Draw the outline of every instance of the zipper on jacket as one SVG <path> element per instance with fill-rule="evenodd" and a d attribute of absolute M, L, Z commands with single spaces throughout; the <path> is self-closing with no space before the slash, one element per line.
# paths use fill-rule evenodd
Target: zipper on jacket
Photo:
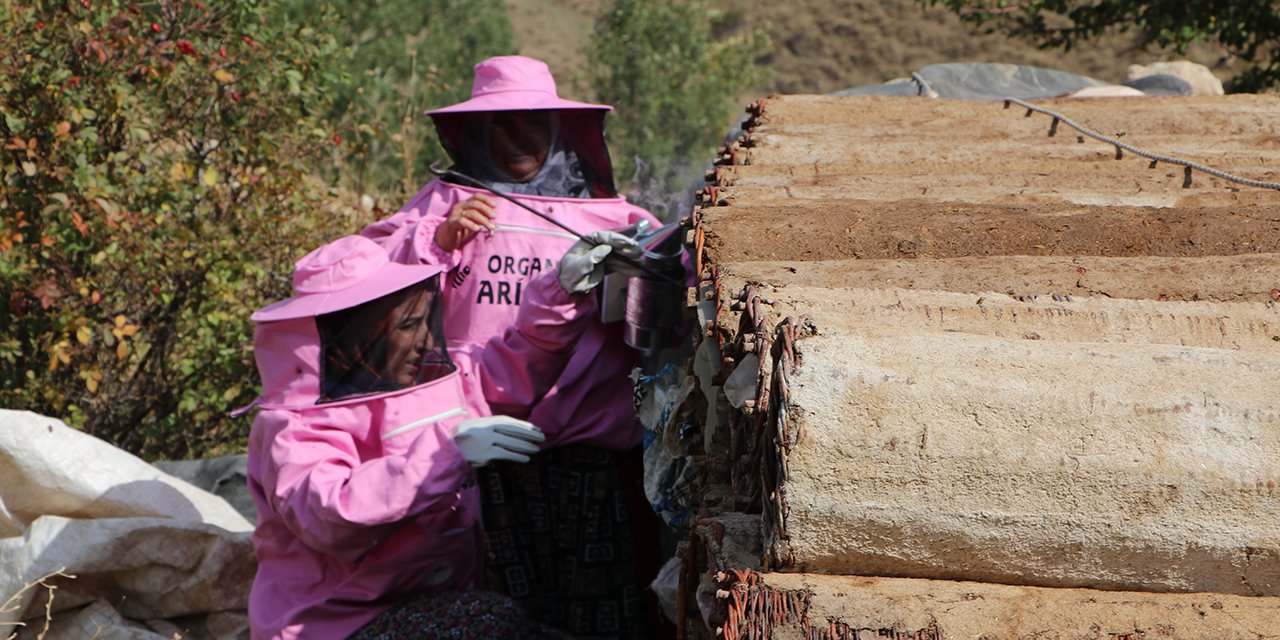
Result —
<path fill-rule="evenodd" d="M 454 408 L 444 412 L 408 423 L 382 435 L 381 439 L 385 440 L 413 429 L 459 415 L 467 415 L 467 411 L 462 408 Z"/>
<path fill-rule="evenodd" d="M 496 230 L 512 232 L 525 233 L 555 236 L 578 241 L 578 237 L 566 232 L 534 228 L 516 225 L 511 225 L 499 224 L 494 226 Z"/>

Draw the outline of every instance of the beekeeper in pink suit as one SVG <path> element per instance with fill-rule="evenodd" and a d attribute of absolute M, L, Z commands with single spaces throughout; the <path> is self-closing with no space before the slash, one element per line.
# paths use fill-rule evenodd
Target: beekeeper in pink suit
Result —
<path fill-rule="evenodd" d="M 574 346 L 569 363 L 528 417 L 547 436 L 543 451 L 528 465 L 492 464 L 481 473 L 490 562 L 488 585 L 521 601 L 533 617 L 586 637 L 645 638 L 644 619 L 658 614 L 642 610 L 641 596 L 658 567 L 658 521 L 644 500 L 641 485 L 642 429 L 635 416 L 631 372 L 638 362 L 637 353 L 623 342 L 621 325 L 592 320 Z M 658 227 L 656 217 L 618 196 L 603 133 L 604 116 L 612 107 L 560 99 L 554 80 L 545 63 L 522 56 L 493 57 L 476 65 L 471 99 L 429 112 L 456 171 L 494 187 L 580 233 L 639 224 Z M 551 269 L 576 239 L 564 229 L 488 191 L 443 179 L 430 182 L 393 216 L 367 227 L 362 234 L 383 244 L 395 261 L 439 264 L 447 269 L 444 288 L 446 340 L 460 362 L 472 358 L 517 321 L 517 308 L 538 274 Z"/>
<path fill-rule="evenodd" d="M 539 428 L 519 418 L 556 378 L 596 307 L 584 293 L 598 282 L 610 245 L 589 246 L 559 261 L 558 268 L 528 282 L 513 327 L 462 372 L 449 356 L 442 334 L 441 265 L 392 263 L 384 249 L 364 237 L 348 236 L 315 250 L 295 264 L 294 296 L 256 312 L 255 352 L 263 387 L 249 442 L 249 485 L 260 514 L 253 538 L 259 566 L 250 595 L 249 611 L 253 638 L 407 638 L 436 637 L 560 638 L 565 636 L 525 619 L 523 609 L 503 595 L 475 591 L 481 584 L 483 533 L 475 468 L 498 461 L 525 463 L 545 439 Z"/>

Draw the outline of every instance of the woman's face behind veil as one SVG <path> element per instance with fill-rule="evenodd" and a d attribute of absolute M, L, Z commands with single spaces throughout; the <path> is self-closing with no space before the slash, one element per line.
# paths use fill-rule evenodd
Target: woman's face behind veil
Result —
<path fill-rule="evenodd" d="M 430 331 L 428 320 L 430 309 L 429 299 L 425 292 L 408 298 L 392 312 L 393 319 L 387 337 L 387 351 L 386 376 L 397 385 L 408 386 L 414 384 L 423 366 L 425 354 L 436 346 Z"/>
<path fill-rule="evenodd" d="M 550 114 L 546 111 L 501 111 L 493 113 L 489 131 L 489 153 L 495 168 L 516 182 L 527 182 L 537 176 L 546 159 L 550 146 Z"/>
<path fill-rule="evenodd" d="M 444 348 L 435 283 L 433 279 L 358 306 L 317 317 L 317 323 L 322 343 L 324 365 L 321 401 L 335 401 L 349 396 L 397 390 L 430 381 L 452 372 L 454 368 Z"/>

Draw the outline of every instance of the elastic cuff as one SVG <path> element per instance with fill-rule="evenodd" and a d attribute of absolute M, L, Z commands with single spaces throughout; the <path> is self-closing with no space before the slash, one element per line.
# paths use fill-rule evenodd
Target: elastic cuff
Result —
<path fill-rule="evenodd" d="M 458 251 L 449 252 L 440 247 L 435 241 L 436 230 L 446 221 L 441 217 L 432 216 L 420 219 L 416 224 L 412 245 L 416 261 L 425 264 L 440 264 L 445 266 L 448 271 L 459 265 Z"/>

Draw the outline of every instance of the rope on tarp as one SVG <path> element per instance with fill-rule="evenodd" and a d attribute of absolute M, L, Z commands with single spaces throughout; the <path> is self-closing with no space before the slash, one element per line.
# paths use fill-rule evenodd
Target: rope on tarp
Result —
<path fill-rule="evenodd" d="M 1240 177 L 1202 164 L 1179 158 L 1149 152 L 1113 138 L 1101 134 L 1075 122 L 1059 112 L 1033 105 L 1016 98 L 1007 97 L 1002 100 L 1006 110 L 1014 103 L 1027 109 L 1027 118 L 1035 111 L 1053 117 L 1048 136 L 1055 136 L 1059 122 L 1064 123 L 1084 135 L 1116 147 L 1116 159 L 1121 159 L 1124 150 L 1151 160 L 1150 168 L 1154 168 L 1158 162 L 1184 166 L 1184 177 L 1183 188 L 1191 188 L 1192 169 L 1236 183 L 1259 188 L 1280 190 L 1280 183 L 1256 180 Z"/>
<path fill-rule="evenodd" d="M 919 72 L 912 72 L 910 78 L 918 84 L 917 96 L 920 96 L 932 98 L 937 98 L 938 94 L 932 87 L 928 81 Z"/>

